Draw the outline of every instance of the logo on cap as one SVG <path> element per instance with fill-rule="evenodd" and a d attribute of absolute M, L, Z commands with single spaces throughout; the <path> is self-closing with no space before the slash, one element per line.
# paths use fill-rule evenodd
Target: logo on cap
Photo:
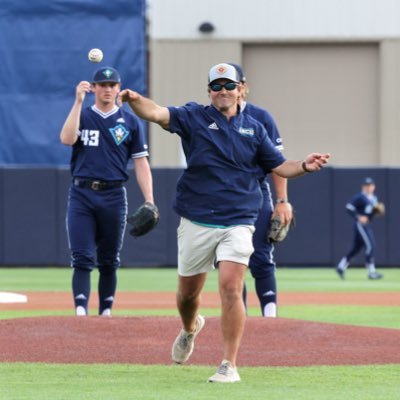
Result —
<path fill-rule="evenodd" d="M 107 69 L 102 72 L 104 76 L 108 79 L 112 76 L 113 72 L 111 70 Z"/>
<path fill-rule="evenodd" d="M 223 74 L 227 71 L 227 68 L 225 66 L 221 65 L 217 67 L 216 71 L 220 74 L 222 75 Z"/>

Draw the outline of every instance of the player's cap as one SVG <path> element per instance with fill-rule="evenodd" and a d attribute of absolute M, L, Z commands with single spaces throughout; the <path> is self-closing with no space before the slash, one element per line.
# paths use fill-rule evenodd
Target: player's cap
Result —
<path fill-rule="evenodd" d="M 236 70 L 232 65 L 224 63 L 219 63 L 221 64 L 214 65 L 209 71 L 208 78 L 208 82 L 211 83 L 216 80 L 221 79 L 227 79 L 234 82 L 239 83 L 239 78 L 238 74 Z"/>
<path fill-rule="evenodd" d="M 373 179 L 369 177 L 366 177 L 363 182 L 363 185 L 374 185 L 375 183 Z"/>
<path fill-rule="evenodd" d="M 244 72 L 241 66 L 237 64 L 233 63 L 229 63 L 229 65 L 233 66 L 236 70 L 238 74 L 240 82 L 246 82 L 246 78 L 244 74 Z"/>
<path fill-rule="evenodd" d="M 121 83 L 121 78 L 119 72 L 115 69 L 111 67 L 102 67 L 95 72 L 93 76 L 92 83 L 99 83 L 108 82 L 117 83 Z"/>

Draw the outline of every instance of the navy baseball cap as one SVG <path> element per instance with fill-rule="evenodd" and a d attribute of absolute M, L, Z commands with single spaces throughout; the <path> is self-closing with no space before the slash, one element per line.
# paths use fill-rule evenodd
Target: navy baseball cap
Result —
<path fill-rule="evenodd" d="M 244 74 L 244 72 L 241 66 L 237 64 L 233 63 L 229 63 L 229 65 L 233 66 L 236 70 L 238 74 L 240 82 L 246 82 L 246 78 Z"/>
<path fill-rule="evenodd" d="M 375 184 L 374 180 L 370 177 L 366 177 L 363 182 L 363 185 L 373 185 Z"/>
<path fill-rule="evenodd" d="M 121 83 L 121 78 L 119 72 L 115 69 L 111 67 L 102 67 L 95 72 L 93 76 L 92 83 L 99 83 L 108 82 L 117 83 Z"/>

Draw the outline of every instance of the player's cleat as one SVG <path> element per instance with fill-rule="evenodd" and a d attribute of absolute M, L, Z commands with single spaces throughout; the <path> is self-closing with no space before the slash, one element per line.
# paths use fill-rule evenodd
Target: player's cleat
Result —
<path fill-rule="evenodd" d="M 272 303 L 267 303 L 264 308 L 263 316 L 266 317 L 272 318 L 276 318 L 277 316 L 277 308 L 276 303 L 274 303 L 270 302 Z"/>
<path fill-rule="evenodd" d="M 101 314 L 101 316 L 103 316 L 110 317 L 111 315 L 111 309 L 109 308 L 107 308 L 103 310 Z"/>
<path fill-rule="evenodd" d="M 349 262 L 347 258 L 345 257 L 343 257 L 338 264 L 336 268 L 336 271 L 339 276 L 342 280 L 345 278 L 345 271 L 349 265 Z"/>
<path fill-rule="evenodd" d="M 382 274 L 378 272 L 372 272 L 368 274 L 368 279 L 375 280 L 381 279 L 383 278 L 383 274 Z"/>
<path fill-rule="evenodd" d="M 223 360 L 216 373 L 208 379 L 208 382 L 229 383 L 238 382 L 240 381 L 240 377 L 238 372 L 236 368 L 234 368 L 230 362 L 226 360 Z"/>
<path fill-rule="evenodd" d="M 205 325 L 205 321 L 204 316 L 198 315 L 196 319 L 196 329 L 192 332 L 187 332 L 183 329 L 181 330 L 174 343 L 172 347 L 172 360 L 176 363 L 181 364 L 187 361 L 191 355 L 193 351 L 194 347 L 194 341 L 196 337 Z"/>
<path fill-rule="evenodd" d="M 337 273 L 340 278 L 340 279 L 344 280 L 345 278 L 345 271 L 337 267 L 336 270 Z"/>
<path fill-rule="evenodd" d="M 82 306 L 77 306 L 75 312 L 77 317 L 78 316 L 86 316 L 87 314 L 85 308 Z"/>

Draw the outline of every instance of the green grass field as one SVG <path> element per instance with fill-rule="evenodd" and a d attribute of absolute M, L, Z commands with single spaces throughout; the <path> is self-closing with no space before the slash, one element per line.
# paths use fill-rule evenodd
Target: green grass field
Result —
<path fill-rule="evenodd" d="M 230 400 L 263 398 L 284 400 L 299 399 L 315 400 L 322 399 L 398 400 L 400 396 L 400 365 L 301 367 L 264 367 L 260 368 L 240 367 L 242 382 L 230 385 L 214 385 L 206 383 L 206 378 L 214 372 L 216 366 L 149 366 L 120 364 L 54 365 L 31 363 L 0 363 L 0 398 L 9 400 L 32 399 L 71 399 L 78 400 L 87 399 L 106 400 L 139 399 L 203 399 L 226 398 Z M 381 269 L 386 277 L 380 281 L 367 281 L 364 269 L 350 269 L 345 281 L 340 281 L 332 270 L 320 268 L 296 269 L 280 268 L 277 273 L 279 292 L 400 292 L 400 269 Z M 400 328 L 400 306 L 298 305 L 279 307 L 279 316 L 304 320 L 393 328 Z M 32 291 L 70 291 L 71 270 L 67 268 L 0 268 L 0 290 L 17 292 Z M 176 291 L 176 271 L 172 269 L 120 269 L 119 274 L 119 291 Z M 27 311 L 0 311 L 1 319 L 29 316 L 58 315 L 72 315 L 65 312 L 43 310 Z M 176 309 L 168 310 L 120 310 L 114 315 L 177 315 Z M 209 274 L 205 291 L 217 291 L 217 272 Z M 204 315 L 218 315 L 218 309 L 201 309 Z M 246 280 L 249 292 L 253 290 L 252 278 L 248 276 Z M 249 310 L 249 315 L 260 315 L 256 307 Z M 93 288 L 96 287 L 97 273 L 93 273 Z"/>
<path fill-rule="evenodd" d="M 325 268 L 279 268 L 276 273 L 280 292 L 400 292 L 400 268 L 379 269 L 384 275 L 384 279 L 376 281 L 367 280 L 365 269 L 361 268 L 349 268 L 344 281 L 339 280 L 333 269 Z M 0 283 L 2 291 L 69 291 L 71 286 L 71 278 L 72 270 L 68 268 L 0 268 Z M 137 268 L 120 268 L 118 276 L 118 291 L 172 291 L 176 290 L 176 270 L 172 268 L 143 269 Z M 209 274 L 204 291 L 217 291 L 217 272 L 213 271 Z M 249 290 L 253 289 L 253 279 L 248 272 L 246 279 Z M 96 288 L 97 273 L 95 270 L 92 275 L 92 283 Z"/>

